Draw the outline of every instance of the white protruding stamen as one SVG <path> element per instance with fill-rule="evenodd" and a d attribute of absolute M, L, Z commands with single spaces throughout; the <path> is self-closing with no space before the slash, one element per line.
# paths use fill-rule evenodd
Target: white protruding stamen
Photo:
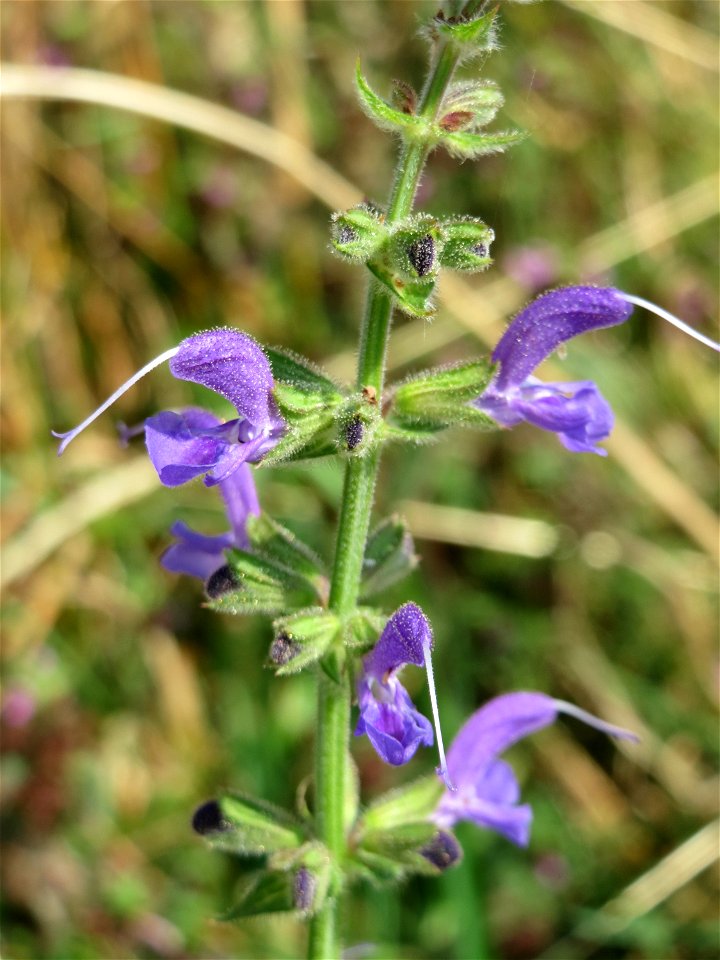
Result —
<path fill-rule="evenodd" d="M 440 765 L 436 770 L 450 792 L 455 792 L 456 788 L 452 782 L 449 775 L 445 754 L 441 731 L 432 664 L 431 657 L 431 651 L 429 642 L 424 642 L 423 645 L 424 656 L 434 724 L 437 739 L 438 751 L 440 759 Z"/>
<path fill-rule="evenodd" d="M 588 712 L 571 703 L 560 700 L 553 700 L 553 704 L 558 711 L 572 716 L 588 725 L 605 733 L 610 736 L 639 743 L 640 738 L 635 734 L 625 729 L 601 720 Z"/>
<path fill-rule="evenodd" d="M 621 298 L 628 302 L 644 308 L 664 319 L 690 336 L 708 346 L 716 351 L 720 352 L 720 344 L 696 330 L 674 315 L 653 303 L 642 298 L 621 291 L 617 291 Z"/>
<path fill-rule="evenodd" d="M 178 353 L 179 345 L 166 351 L 144 366 L 122 385 L 99 407 L 81 423 L 71 430 L 64 433 L 52 431 L 52 435 L 62 440 L 58 449 L 58 456 L 62 454 L 70 442 L 106 410 L 131 387 L 149 372 L 162 363 L 168 361 Z"/>

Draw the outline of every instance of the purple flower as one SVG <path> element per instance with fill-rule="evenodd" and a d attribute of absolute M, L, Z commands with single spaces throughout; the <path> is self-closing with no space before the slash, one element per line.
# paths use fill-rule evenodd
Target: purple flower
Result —
<path fill-rule="evenodd" d="M 580 286 L 557 289 L 545 294 L 533 301 L 513 319 L 492 354 L 493 361 L 500 364 L 500 369 L 485 391 L 473 404 L 504 426 L 511 427 L 523 421 L 557 433 L 562 444 L 571 451 L 607 454 L 596 444 L 609 435 L 614 421 L 612 410 L 592 381 L 565 383 L 542 383 L 532 376 L 532 371 L 561 344 L 583 332 L 623 323 L 632 313 L 632 306 L 620 292 L 612 288 Z"/>
<path fill-rule="evenodd" d="M 220 394 L 234 405 L 239 416 L 224 423 L 208 412 L 193 407 L 180 413 L 164 411 L 148 419 L 145 424 L 146 443 L 150 457 L 163 484 L 174 487 L 204 473 L 206 485 L 214 485 L 226 479 L 243 463 L 257 461 L 277 443 L 284 431 L 284 421 L 279 417 L 272 398 L 273 380 L 270 364 L 259 345 L 248 335 L 234 330 L 223 329 L 204 332 L 183 341 L 170 361 L 170 371 L 176 378 L 198 383 Z"/>
<path fill-rule="evenodd" d="M 467 820 L 496 831 L 520 846 L 528 845 L 532 813 L 529 804 L 518 804 L 520 789 L 512 768 L 498 756 L 522 738 L 553 723 L 560 712 L 569 714 L 615 738 L 637 741 L 637 736 L 623 729 L 609 724 L 570 704 L 539 693 L 517 692 L 497 697 L 475 712 L 461 728 L 450 748 L 447 757 L 448 772 L 456 789 L 444 792 L 432 819 L 441 827 L 450 828 L 459 820 Z"/>
<path fill-rule="evenodd" d="M 62 453 L 69 443 L 120 396 L 149 371 L 168 360 L 172 374 L 177 378 L 201 384 L 229 400 L 236 408 L 238 417 L 223 423 L 212 414 L 199 408 L 190 408 L 180 412 L 164 411 L 149 418 L 144 425 L 148 452 L 162 483 L 167 486 L 176 486 L 204 474 L 207 486 L 223 483 L 244 463 L 258 461 L 278 442 L 285 429 L 285 423 L 278 413 L 272 395 L 274 383 L 269 361 L 253 337 L 236 330 L 224 328 L 202 332 L 187 339 L 150 362 L 124 384 L 79 426 L 64 434 L 54 434 L 62 439 L 58 452 Z"/>
<path fill-rule="evenodd" d="M 206 581 L 214 573 L 226 563 L 224 551 L 230 548 L 248 549 L 248 540 L 246 528 L 249 515 L 259 515 L 260 509 L 251 470 L 247 464 L 242 464 L 228 477 L 217 485 L 223 498 L 231 529 L 227 533 L 211 536 L 198 533 L 179 521 L 172 525 L 171 532 L 179 541 L 167 549 L 161 559 L 162 565 L 171 572 L 188 574 Z"/>
<path fill-rule="evenodd" d="M 362 673 L 357 685 L 360 716 L 355 732 L 356 736 L 367 734 L 375 750 L 384 761 L 393 765 L 400 765 L 408 762 L 421 744 L 431 747 L 434 737 L 431 723 L 414 706 L 407 692 L 397 678 L 400 668 L 409 663 L 424 667 L 432 642 L 432 635 L 429 623 L 418 606 L 408 603 L 399 608 L 389 619 L 375 647 L 364 659 Z"/>

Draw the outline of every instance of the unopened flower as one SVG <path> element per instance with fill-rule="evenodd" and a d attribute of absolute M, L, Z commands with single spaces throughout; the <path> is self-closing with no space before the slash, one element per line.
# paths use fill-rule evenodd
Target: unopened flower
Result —
<path fill-rule="evenodd" d="M 207 581 L 211 575 L 226 564 L 225 551 L 230 548 L 248 549 L 248 539 L 246 529 L 248 516 L 259 515 L 260 509 L 252 473 L 248 464 L 243 464 L 217 486 L 223 498 L 231 530 L 220 535 L 203 535 L 193 530 L 180 520 L 172 525 L 171 532 L 178 541 L 167 549 L 161 558 L 161 565 L 171 572 L 187 574 Z"/>
<path fill-rule="evenodd" d="M 358 682 L 358 697 L 360 716 L 355 732 L 356 736 L 366 733 L 380 758 L 389 764 L 398 765 L 408 763 L 420 745 L 431 746 L 434 740 L 431 722 L 417 710 L 397 675 L 406 663 L 425 667 L 427 671 L 434 717 L 438 734 L 438 745 L 441 763 L 439 773 L 448 783 L 444 752 L 440 734 L 430 654 L 432 646 L 432 630 L 420 607 L 410 602 L 398 609 L 389 619 L 375 647 L 364 659 L 362 673 Z"/>
<path fill-rule="evenodd" d="M 236 330 L 224 328 L 202 332 L 187 339 L 150 362 L 124 384 L 80 425 L 67 433 L 54 433 L 62 439 L 58 452 L 62 453 L 69 443 L 129 388 L 151 370 L 168 360 L 171 372 L 176 378 L 201 384 L 229 400 L 236 408 L 238 417 L 223 423 L 207 411 L 193 407 L 180 412 L 164 411 L 146 419 L 144 427 L 148 451 L 162 484 L 175 487 L 203 474 L 209 487 L 229 478 L 244 462 L 256 462 L 278 442 L 285 429 L 285 423 L 278 413 L 272 394 L 274 383 L 269 361 L 253 337 Z"/>
<path fill-rule="evenodd" d="M 494 830 L 520 846 L 527 846 L 533 813 L 529 804 L 518 804 L 520 788 L 511 767 L 498 757 L 514 743 L 554 722 L 559 713 L 569 714 L 613 737 L 636 741 L 637 737 L 628 731 L 606 723 L 571 704 L 535 692 L 516 692 L 497 697 L 475 712 L 462 727 L 450 747 L 447 757 L 448 772 L 455 789 L 445 791 L 432 819 L 439 827 L 450 828 L 459 820 L 468 820 L 480 826 Z"/>

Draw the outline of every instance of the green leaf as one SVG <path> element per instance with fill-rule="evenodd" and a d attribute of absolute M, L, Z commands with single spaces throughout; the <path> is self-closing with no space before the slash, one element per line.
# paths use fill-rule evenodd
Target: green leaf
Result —
<path fill-rule="evenodd" d="M 381 98 L 371 89 L 362 73 L 358 58 L 355 79 L 361 105 L 365 113 L 381 128 L 392 132 L 401 133 L 405 136 L 414 139 L 424 139 L 431 133 L 429 123 L 425 119 L 395 108 Z"/>
<path fill-rule="evenodd" d="M 467 80 L 452 84 L 444 96 L 439 113 L 440 117 L 437 124 L 441 131 L 450 131 L 459 129 L 457 125 L 459 118 L 467 116 L 467 127 L 475 131 L 491 122 L 504 102 L 504 98 L 496 83 L 486 80 Z"/>
<path fill-rule="evenodd" d="M 290 531 L 264 512 L 258 516 L 252 515 L 248 517 L 246 528 L 248 538 L 253 554 L 263 557 L 304 578 L 311 584 L 321 598 L 325 598 L 329 589 L 326 571 L 319 557 Z"/>
<path fill-rule="evenodd" d="M 206 590 L 209 600 L 208 606 L 215 611 L 236 614 L 249 614 L 262 613 L 274 615 L 313 605 L 318 602 L 318 593 L 314 586 L 304 578 L 267 559 L 235 549 L 227 552 L 228 564 L 217 571 L 208 579 Z"/>
<path fill-rule="evenodd" d="M 362 596 L 368 596 L 381 591 L 406 576 L 417 566 L 418 560 L 414 547 L 414 543 L 405 522 L 396 514 L 382 521 L 374 530 L 367 541 L 363 563 Z"/>
<path fill-rule="evenodd" d="M 525 139 L 525 134 L 519 131 L 506 131 L 498 133 L 473 133 L 467 132 L 445 133 L 442 139 L 443 144 L 451 155 L 463 159 L 471 159 L 484 155 L 502 152 L 508 147 L 518 143 Z"/>
<path fill-rule="evenodd" d="M 243 856 L 262 856 L 282 850 L 297 848 L 306 840 L 302 826 L 291 814 L 264 801 L 245 795 L 228 793 L 201 806 L 193 816 L 193 828 L 214 848 Z"/>
<path fill-rule="evenodd" d="M 340 622 L 336 615 L 325 609 L 318 607 L 314 607 L 280 619 L 274 622 L 275 639 L 271 647 L 270 658 L 273 664 L 277 665 L 276 674 L 280 676 L 295 673 L 323 656 L 340 631 Z"/>

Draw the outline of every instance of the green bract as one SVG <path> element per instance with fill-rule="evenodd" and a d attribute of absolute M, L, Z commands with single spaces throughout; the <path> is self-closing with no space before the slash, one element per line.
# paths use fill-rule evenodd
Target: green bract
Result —
<path fill-rule="evenodd" d="M 363 575 L 361 593 L 363 597 L 370 596 L 383 590 L 406 576 L 417 566 L 418 560 L 414 547 L 414 543 L 404 520 L 396 514 L 382 521 L 374 530 L 369 537 L 366 545 L 363 563 Z"/>

